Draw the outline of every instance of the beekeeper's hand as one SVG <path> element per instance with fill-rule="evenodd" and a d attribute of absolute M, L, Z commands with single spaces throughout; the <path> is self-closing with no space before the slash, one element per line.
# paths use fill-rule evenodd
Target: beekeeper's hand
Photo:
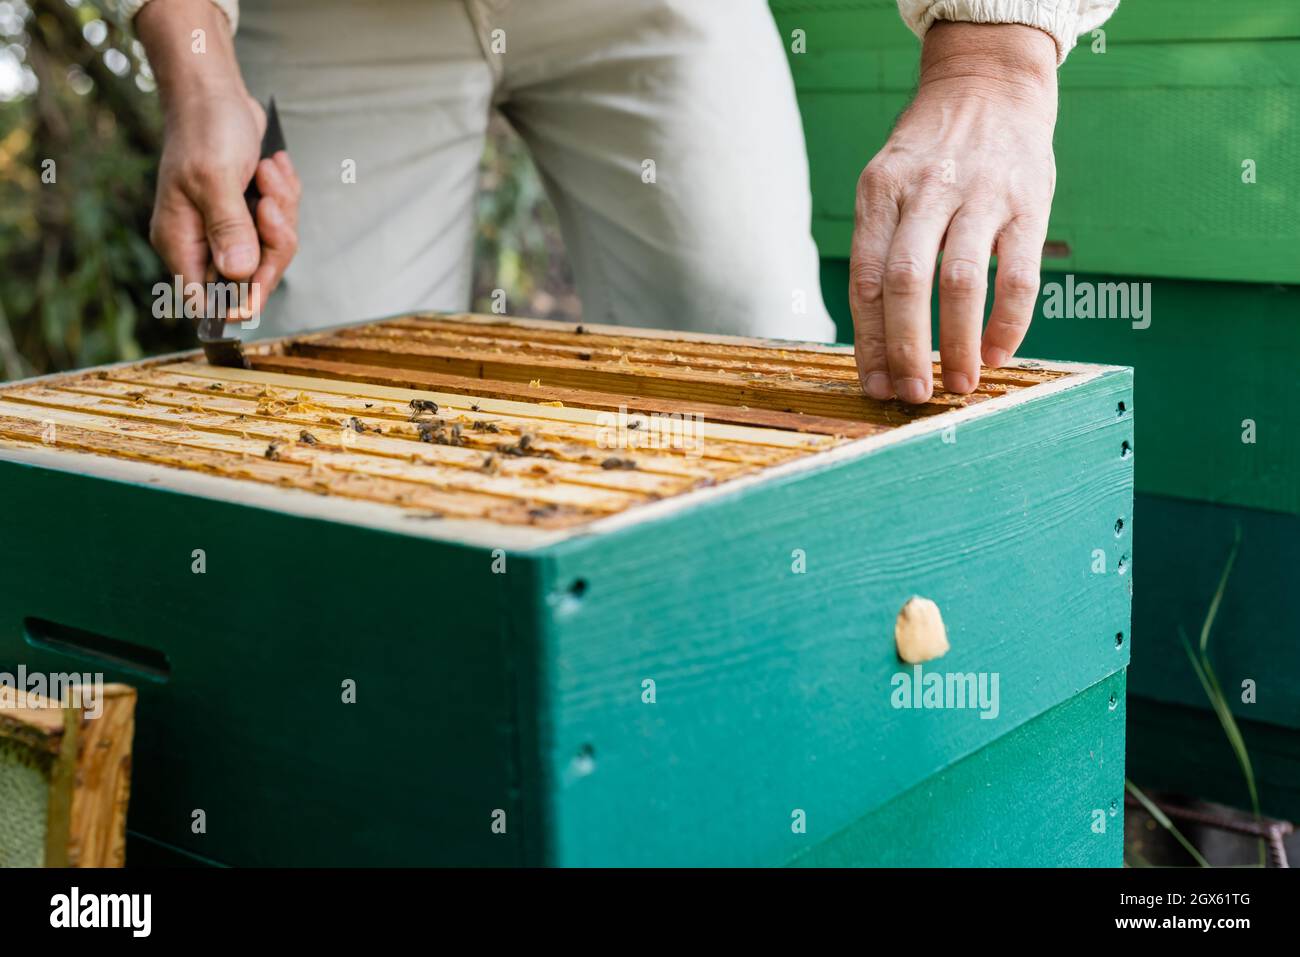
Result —
<path fill-rule="evenodd" d="M 939 22 L 925 34 L 918 91 L 882 150 L 871 160 L 859 180 L 851 257 L 849 298 L 854 321 L 857 367 L 864 390 L 875 399 L 896 396 L 912 404 L 927 401 L 934 391 L 931 361 L 931 296 L 937 272 L 940 310 L 940 346 L 944 390 L 966 394 L 978 385 L 981 359 L 991 368 L 1006 364 L 1023 340 L 1032 317 L 1039 286 L 1041 256 L 1056 178 L 1052 141 L 1057 109 L 1056 44 L 1050 35 L 1027 25 Z M 991 317 L 981 335 L 991 252 L 998 256 Z"/>

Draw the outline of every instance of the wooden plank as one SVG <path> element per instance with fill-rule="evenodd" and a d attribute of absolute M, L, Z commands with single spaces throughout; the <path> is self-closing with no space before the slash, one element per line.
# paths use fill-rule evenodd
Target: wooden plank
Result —
<path fill-rule="evenodd" d="M 0 832 L 0 866 L 121 867 L 125 862 L 125 837 L 136 691 L 126 685 L 108 684 L 81 692 L 95 698 L 53 699 L 8 685 L 0 685 L 0 792 L 4 798 L 5 827 Z"/>
<path fill-rule="evenodd" d="M 102 714 L 95 718 L 83 716 L 78 736 L 79 752 L 71 806 L 71 827 L 67 865 L 75 867 L 125 867 L 127 813 L 130 796 L 131 764 L 136 698 L 135 688 L 121 684 L 105 684 L 103 688 Z"/>
<path fill-rule="evenodd" d="M 339 330 L 336 336 L 298 340 L 290 348 L 297 350 L 319 342 L 327 344 L 346 339 L 381 343 L 388 349 L 403 351 L 412 346 L 439 356 L 490 351 L 502 358 L 526 364 L 535 358 L 626 365 L 692 372 L 705 371 L 728 373 L 749 379 L 765 378 L 795 380 L 808 384 L 858 384 L 857 368 L 852 356 L 809 354 L 812 362 L 800 357 L 797 350 L 748 349 L 749 357 L 736 356 L 742 347 L 702 343 L 689 350 L 681 348 L 685 343 L 671 341 L 644 348 L 636 337 L 570 336 L 540 343 L 531 340 L 532 330 L 517 330 L 512 326 L 493 326 L 494 335 L 472 335 L 446 328 L 457 324 L 423 319 L 417 327 L 397 324 L 413 320 L 396 320 L 386 323 Z M 1054 372 L 984 369 L 974 396 L 987 398 L 1005 394 L 1009 385 L 1035 384 L 1055 377 Z M 936 362 L 934 369 L 938 390 L 942 393 L 942 369 Z M 603 350 L 590 341 L 599 338 L 611 343 Z"/>
<path fill-rule="evenodd" d="M 621 488 L 611 480 L 604 486 L 562 480 L 543 462 L 521 463 L 511 467 L 509 475 L 500 475 L 500 460 L 477 454 L 458 466 L 447 466 L 414 452 L 404 458 L 352 453 L 345 441 L 337 445 L 307 444 L 297 428 L 263 428 L 247 423 L 245 432 L 205 431 L 152 416 L 147 406 L 132 411 L 129 417 L 145 424 L 129 427 L 132 438 L 150 438 L 189 447 L 237 453 L 241 459 L 264 458 L 307 466 L 309 474 L 327 487 L 334 472 L 345 487 L 351 474 L 383 478 L 449 492 L 465 491 L 523 501 L 579 507 L 594 513 L 612 513 L 649 500 L 654 493 Z M 105 408 L 94 399 L 50 391 L 35 410 L 0 401 L 0 412 L 23 413 L 34 421 L 64 423 L 113 436 L 123 432 L 116 409 Z M 681 481 L 657 485 L 665 491 L 682 491 L 695 484 Z M 588 469 L 594 479 L 597 470 Z M 51 444 L 59 447 L 58 437 Z"/>
<path fill-rule="evenodd" d="M 910 406 L 897 402 L 885 403 L 865 397 L 857 381 L 817 382 L 759 374 L 745 375 L 714 370 L 707 372 L 619 362 L 588 362 L 555 358 L 524 358 L 486 351 L 453 350 L 414 343 L 395 345 L 383 339 L 338 336 L 299 342 L 293 349 L 299 355 L 331 361 L 393 368 L 443 372 L 466 377 L 521 382 L 539 381 L 543 385 L 619 392 L 685 401 L 698 398 L 711 403 L 749 406 L 788 412 L 796 410 L 823 416 L 883 424 L 898 423 L 987 400 L 988 395 L 955 396 L 939 393 L 924 405 Z"/>
<path fill-rule="evenodd" d="M 599 425 L 606 420 L 597 410 L 606 406 L 548 405 L 561 391 L 529 386 L 526 392 L 515 384 L 515 392 L 534 401 L 522 401 L 421 387 L 426 382 L 432 387 L 437 379 L 456 379 L 448 388 L 461 384 L 491 392 L 495 384 L 486 381 L 343 364 L 319 363 L 314 360 L 301 360 L 305 365 L 289 365 L 288 359 L 254 360 L 254 370 L 219 369 L 199 363 L 173 363 L 157 367 L 163 371 L 224 382 L 242 382 L 384 399 L 406 403 L 414 399 L 430 399 L 462 413 L 486 413 L 551 421 Z M 793 426 L 771 425 L 756 419 L 752 425 L 731 425 L 707 421 L 698 424 L 704 438 L 790 448 L 819 449 L 835 444 L 833 438 L 800 433 Z M 628 406 L 630 411 L 679 414 L 708 407 L 703 404 L 664 403 L 659 409 L 649 405 Z M 621 403 L 606 408 L 617 410 L 632 397 L 619 396 Z M 298 374 L 309 369 L 318 370 L 320 378 Z M 856 435 L 851 422 L 841 432 L 845 435 Z M 570 390 L 573 398 L 591 394 L 584 390 Z M 877 434 L 884 430 L 873 425 L 864 434 Z M 284 367 L 290 374 L 267 371 L 272 367 Z M 409 383 L 405 385 L 387 385 L 391 382 Z"/>
<path fill-rule="evenodd" d="M 791 373 L 810 379 L 847 380 L 856 378 L 856 367 L 851 356 L 816 353 L 801 356 L 797 350 L 777 350 L 683 341 L 646 340 L 632 336 L 617 337 L 586 333 L 577 335 L 557 330 L 533 330 L 511 325 L 484 326 L 433 319 L 396 319 L 370 326 L 339 330 L 338 335 L 344 338 L 371 338 L 389 341 L 396 347 L 406 343 L 440 347 L 570 359 L 581 361 L 618 361 L 625 356 L 631 363 L 741 372 L 758 372 L 777 375 Z"/>
<path fill-rule="evenodd" d="M 314 426 L 325 424 L 326 429 L 355 428 L 354 419 L 369 430 L 380 430 L 390 436 L 415 440 L 420 433 L 415 418 L 424 424 L 443 422 L 448 429 L 459 423 L 466 446 L 477 436 L 491 439 L 481 444 L 493 447 L 507 441 L 516 445 L 522 434 L 541 435 L 600 450 L 601 429 L 549 420 L 478 413 L 460 413 L 449 407 L 440 406 L 438 411 L 414 417 L 411 408 L 302 390 L 282 393 L 233 383 L 226 387 L 210 381 L 206 387 L 192 379 L 155 373 L 138 373 L 107 378 L 87 377 L 59 382 L 59 391 L 119 398 L 129 401 Z M 693 457 L 754 465 L 774 464 L 795 457 L 795 453 L 770 447 L 753 448 L 751 444 L 710 440 L 689 451 Z M 654 428 L 652 421 L 641 417 L 637 427 Z"/>
<path fill-rule="evenodd" d="M 1068 699 L 833 834 L 811 826 L 806 838 L 807 847 L 788 863 L 800 867 L 1118 867 L 1122 865 L 1124 822 L 1125 732 L 1125 679 L 1122 671 Z M 1110 707 L 1112 695 L 1119 705 Z"/>
<path fill-rule="evenodd" d="M 506 382 L 411 370 L 400 370 L 292 356 L 272 356 L 252 358 L 254 369 L 392 386 L 412 390 L 482 395 L 494 399 L 549 402 L 560 401 L 568 408 L 614 411 L 625 408 L 634 413 L 655 413 L 665 415 L 695 415 L 704 417 L 706 434 L 712 434 L 719 423 L 851 437 L 861 437 L 882 432 L 887 426 L 803 414 L 744 408 L 692 400 L 684 401 L 590 390 Z"/>
<path fill-rule="evenodd" d="M 331 423 L 313 419 L 291 424 L 265 417 L 258 419 L 216 414 L 189 407 L 157 406 L 45 388 L 32 388 L 3 394 L 11 402 L 50 408 L 63 408 L 101 415 L 109 419 L 237 436 L 252 436 L 291 444 L 299 443 L 322 452 L 345 449 L 436 465 L 442 462 L 465 469 L 484 470 L 486 455 L 507 455 L 529 461 L 529 471 L 552 462 L 565 463 L 561 470 L 567 478 L 580 466 L 591 481 L 602 471 L 601 464 L 610 452 L 536 437 L 515 454 L 523 440 L 512 442 L 510 436 L 473 432 L 461 433 L 469 446 L 471 438 L 480 448 L 421 442 L 413 425 L 402 431 L 377 435 L 335 425 L 333 434 L 324 431 Z M 697 480 L 715 480 L 744 472 L 747 466 L 728 462 L 699 460 L 639 452 L 629 453 L 637 471 Z M 643 485 L 639 476 L 606 477 L 602 484 L 622 487 Z M 303 431 L 309 431 L 311 439 L 304 438 Z"/>
<path fill-rule="evenodd" d="M 314 470 L 308 465 L 271 460 L 245 449 L 214 450 L 190 438 L 166 443 L 153 436 L 136 437 L 111 427 L 87 428 L 89 421 L 65 410 L 48 408 L 41 415 L 59 423 L 57 444 L 63 448 L 123 458 L 302 490 L 397 505 L 426 512 L 430 517 L 444 515 L 485 519 L 505 523 L 537 524 L 544 527 L 563 527 L 587 520 L 599 513 L 560 506 L 550 511 L 543 502 L 511 501 L 458 490 L 450 494 L 441 490 L 356 474 L 345 477 L 327 468 Z M 41 420 L 4 414 L 15 410 L 0 402 L 0 435 L 34 443 L 40 442 L 46 429 Z M 214 444 L 219 440 L 209 435 L 202 442 Z"/>

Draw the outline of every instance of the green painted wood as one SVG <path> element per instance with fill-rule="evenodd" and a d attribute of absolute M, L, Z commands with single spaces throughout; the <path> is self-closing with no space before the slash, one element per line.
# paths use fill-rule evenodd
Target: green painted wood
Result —
<path fill-rule="evenodd" d="M 1149 4 L 1123 4 L 1109 27 L 1104 54 L 1081 44 L 1060 71 L 1061 104 L 1055 144 L 1058 180 L 1048 239 L 1069 244 L 1070 254 L 1050 261 L 1049 268 L 1133 275 L 1300 283 L 1300 166 L 1292 161 L 1300 151 L 1300 10 L 1294 3 L 1264 5 L 1244 16 L 1234 4 L 1204 3 L 1168 18 Z M 775 5 L 783 35 L 800 28 L 806 32 L 807 53 L 790 53 L 808 144 L 814 203 L 814 234 L 824 257 L 847 257 L 852 230 L 855 186 L 862 169 L 883 143 L 917 83 L 917 44 L 889 5 L 849 3 Z M 1244 160 L 1255 163 L 1255 183 L 1242 182 Z"/>
<path fill-rule="evenodd" d="M 33 616 L 104 634 L 166 656 L 151 674 L 102 665 L 106 677 L 140 687 L 130 827 L 158 861 L 173 852 L 216 864 L 781 864 L 1122 670 L 1128 662 L 1129 580 L 1118 568 L 1129 555 L 1132 484 L 1132 376 L 1121 369 L 964 421 L 946 436 L 936 429 L 863 454 L 706 496 L 680 508 L 508 557 L 507 574 L 493 575 L 491 549 L 362 528 L 161 489 L 0 460 L 9 518 L 0 563 L 0 669 L 87 670 L 82 658 L 27 643 L 22 622 Z M 962 709 L 894 708 L 896 661 L 893 619 L 906 598 L 919 592 L 943 607 L 954 649 L 927 672 L 997 676 L 997 700 Z M 995 844 L 1011 821 L 989 828 L 968 817 L 954 841 Z M 192 574 L 193 550 L 205 549 L 207 574 Z M 507 834 L 491 832 L 494 810 L 506 810 Z M 357 704 L 341 702 L 343 681 L 356 681 Z M 807 813 L 807 833 L 791 830 L 794 809 Z M 1022 746 L 1020 763 L 1034 765 L 1041 749 Z M 206 813 L 206 833 L 191 831 L 194 810 Z M 655 704 L 644 703 L 645 678 L 657 682 Z M 803 550 L 807 572 L 794 574 L 795 549 Z M 1095 550 L 1106 556 L 1106 572 L 1094 573 Z"/>
<path fill-rule="evenodd" d="M 1040 867 L 1047 866 L 1118 867 L 1122 864 L 1125 760 L 1125 681 L 1121 671 L 1045 712 L 797 856 L 791 863 L 801 867 L 886 866 Z"/>
<path fill-rule="evenodd" d="M 0 461 L 0 488 L 5 489 L 5 547 L 0 550 L 0 669 L 86 670 L 81 659 L 31 647 L 24 641 L 23 618 L 41 617 L 163 651 L 170 662 L 170 679 L 161 682 L 121 669 L 104 668 L 106 678 L 139 686 L 129 827 L 170 846 L 216 862 L 247 865 L 522 863 L 539 837 L 521 798 L 512 676 L 504 664 L 509 622 L 491 609 L 528 605 L 529 567 L 524 563 L 507 575 L 492 575 L 487 551 L 304 518 L 138 485 Z M 507 811 L 507 835 L 491 834 L 491 814 L 497 807 Z M 192 574 L 193 549 L 206 550 L 207 574 Z M 191 833 L 193 810 L 206 812 L 207 834 Z M 342 704 L 342 682 L 356 681 L 357 703 Z"/>
<path fill-rule="evenodd" d="M 765 864 L 785 860 L 1126 666 L 1129 652 L 1114 636 L 1128 631 L 1129 579 L 1117 569 L 1132 547 L 1127 530 L 1116 533 L 1116 519 L 1131 517 L 1132 457 L 1123 457 L 1121 444 L 1132 439 L 1132 415 L 1117 408 L 1132 401 L 1130 375 L 1114 371 L 1070 390 L 962 424 L 948 444 L 935 432 L 813 474 L 772 481 L 648 523 L 550 548 L 541 573 L 553 607 L 536 656 L 549 668 L 539 730 L 555 864 Z M 906 710 L 891 706 L 892 677 L 900 671 L 891 631 L 899 608 L 913 593 L 933 598 L 945 614 L 953 649 L 933 666 L 943 672 L 999 675 L 998 717 L 983 720 L 976 711 Z M 1006 818 L 973 838 L 988 844 L 1016 824 Z M 796 808 L 807 813 L 807 834 L 791 832 Z M 806 557 L 807 573 L 792 573 L 796 549 Z M 1106 555 L 1105 573 L 1093 573 L 1094 549 Z M 655 704 L 643 701 L 646 680 L 655 682 Z"/>
<path fill-rule="evenodd" d="M 1293 729 L 1293 749 L 1300 760 L 1300 601 L 1295 589 L 1300 559 L 1300 517 L 1147 496 L 1137 498 L 1135 530 L 1143 554 L 1134 604 L 1134 646 L 1130 682 L 1132 692 L 1157 701 L 1199 708 L 1208 708 L 1206 697 L 1183 648 L 1178 632 L 1180 627 L 1194 646 L 1238 531 L 1242 537 L 1209 644 L 1211 662 L 1238 718 Z M 1241 701 L 1244 681 L 1254 683 L 1255 702 Z"/>
<path fill-rule="evenodd" d="M 1206 710 L 1153 701 L 1132 695 L 1128 698 L 1128 775 L 1144 789 L 1161 790 L 1212 800 L 1249 811 L 1251 804 L 1244 777 L 1215 716 Z M 1300 822 L 1300 751 L 1295 730 L 1247 720 L 1238 723 L 1254 768 L 1263 815 Z"/>
<path fill-rule="evenodd" d="M 1300 287 L 1150 279 L 1151 324 L 1141 330 L 1124 320 L 1044 318 L 1041 293 L 1021 356 L 1118 364 L 1136 368 L 1135 400 L 1141 411 L 1135 441 L 1144 453 L 1136 478 L 1138 492 L 1300 515 L 1300 397 L 1295 359 L 1300 350 Z M 848 260 L 823 260 L 822 288 L 842 341 L 852 342 L 852 324 L 847 305 Z M 1139 281 L 1116 275 L 1074 274 L 1076 284 Z M 1255 443 L 1242 443 L 1246 419 L 1255 422 Z M 1044 272 L 1043 285 L 1067 282 L 1065 273 Z"/>
<path fill-rule="evenodd" d="M 1246 808 L 1251 806 L 1244 779 L 1178 636 L 1180 626 L 1194 645 L 1238 530 L 1242 534 L 1236 559 L 1210 639 L 1209 656 L 1255 762 L 1265 813 L 1300 821 L 1300 603 L 1295 592 L 1296 570 L 1300 565 L 1300 517 L 1143 495 L 1135 502 L 1135 534 L 1140 544 L 1141 564 L 1135 567 L 1133 654 L 1129 674 L 1130 692 L 1141 699 L 1130 721 L 1129 738 L 1133 777 L 1141 782 Z M 1254 702 L 1243 701 L 1244 681 L 1254 682 Z"/>

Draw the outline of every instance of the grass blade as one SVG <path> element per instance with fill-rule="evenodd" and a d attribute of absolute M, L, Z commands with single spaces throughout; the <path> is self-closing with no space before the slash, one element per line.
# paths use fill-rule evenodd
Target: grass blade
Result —
<path fill-rule="evenodd" d="M 1178 842 L 1193 858 L 1199 866 L 1208 868 L 1210 865 L 1197 849 L 1178 829 L 1163 811 L 1153 802 L 1130 780 L 1126 779 L 1124 784 L 1126 788 L 1152 817 L 1175 838 Z"/>

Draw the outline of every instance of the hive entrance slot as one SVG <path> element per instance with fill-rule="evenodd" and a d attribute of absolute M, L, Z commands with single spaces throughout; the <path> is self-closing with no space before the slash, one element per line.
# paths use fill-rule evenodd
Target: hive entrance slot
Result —
<path fill-rule="evenodd" d="M 155 649 L 106 636 L 101 634 L 35 617 L 27 617 L 23 622 L 25 640 L 31 646 L 101 664 L 114 669 L 127 671 L 163 682 L 169 680 L 171 673 L 170 662 L 164 653 Z"/>

